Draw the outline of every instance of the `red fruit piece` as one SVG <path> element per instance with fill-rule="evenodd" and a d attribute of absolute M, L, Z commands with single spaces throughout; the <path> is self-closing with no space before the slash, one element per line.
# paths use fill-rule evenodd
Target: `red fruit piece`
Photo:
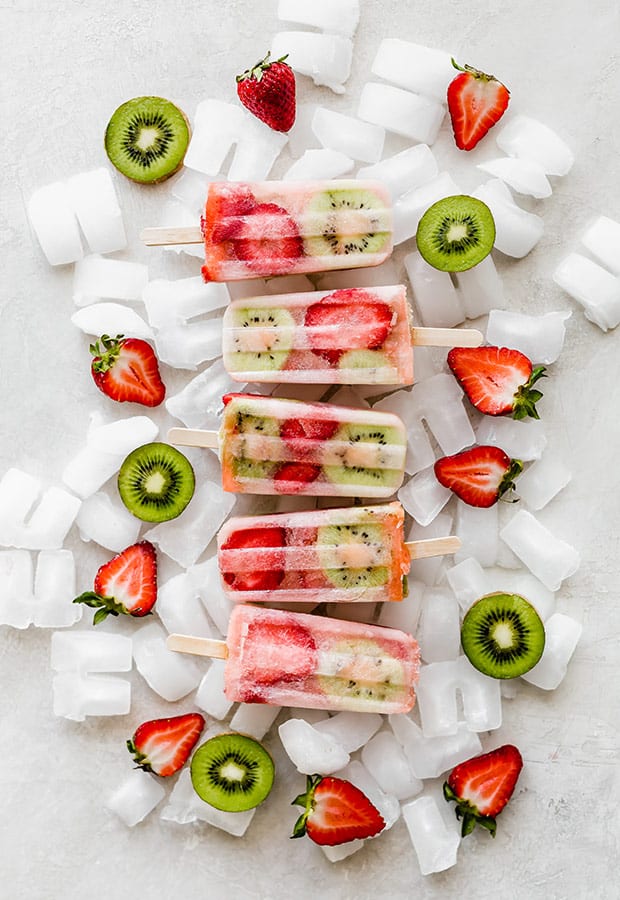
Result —
<path fill-rule="evenodd" d="M 346 335 L 346 349 L 367 349 L 372 350 L 380 348 L 385 341 L 391 329 L 393 314 L 391 308 L 378 297 L 367 291 L 360 289 L 345 289 L 333 292 L 307 309 L 304 323 L 306 327 L 339 326 Z M 309 340 L 313 347 L 313 351 L 333 365 L 337 365 L 344 350 L 323 347 L 321 335 L 309 333 Z"/>
<path fill-rule="evenodd" d="M 280 437 L 294 448 L 299 448 L 298 441 L 302 440 L 307 441 L 324 441 L 330 439 L 338 429 L 339 423 L 333 420 L 305 418 L 301 419 L 289 419 L 284 421 L 280 430 Z"/>
<path fill-rule="evenodd" d="M 487 508 L 495 504 L 502 495 L 514 488 L 514 479 L 521 473 L 523 466 L 522 461 L 510 459 L 504 451 L 497 447 L 482 445 L 437 460 L 434 466 L 435 476 L 440 483 L 451 490 L 462 500 L 471 506 Z"/>
<path fill-rule="evenodd" d="M 317 664 L 317 647 L 311 632 L 294 620 L 284 621 L 279 617 L 277 621 L 271 621 L 267 614 L 265 617 L 249 622 L 244 665 L 252 672 L 252 678 L 255 686 L 268 686 L 283 682 L 287 683 L 306 679 L 314 674 Z"/>
<path fill-rule="evenodd" d="M 283 557 L 277 551 L 273 553 L 272 570 L 259 570 L 251 572 L 242 572 L 222 571 L 222 576 L 226 583 L 236 590 L 244 591 L 263 590 L 272 590 L 277 588 L 284 578 L 286 572 L 282 569 Z M 279 548 L 285 546 L 285 529 L 274 527 L 254 528 L 242 529 L 234 532 L 221 547 L 221 550 L 245 548 Z"/>
<path fill-rule="evenodd" d="M 238 96 L 242 104 L 254 115 L 274 130 L 287 133 L 294 124 L 296 112 L 296 86 L 294 72 L 286 62 L 287 55 L 274 62 L 270 62 L 270 52 L 265 58 L 236 78 Z"/>
<path fill-rule="evenodd" d="M 240 227 L 234 238 L 232 247 L 235 256 L 257 274 L 270 275 L 277 275 L 286 273 L 293 267 L 294 263 L 304 255 L 303 244 L 296 223 L 285 209 L 273 203 L 261 203 L 256 205 L 250 213 L 240 220 Z"/>
<path fill-rule="evenodd" d="M 502 415 L 509 414 L 516 419 L 522 419 L 528 416 L 539 419 L 535 404 L 542 396 L 542 392 L 532 387 L 545 373 L 545 366 L 533 367 L 528 357 L 515 349 L 487 346 L 474 348 L 453 348 L 449 353 L 447 359 L 450 368 L 462 387 L 471 403 L 481 412 L 490 415 Z"/>
<path fill-rule="evenodd" d="M 97 610 L 93 619 L 94 626 L 110 615 L 127 614 L 136 617 L 142 617 L 150 613 L 157 597 L 157 560 L 155 546 L 146 540 L 128 547 L 98 569 L 94 582 L 94 591 L 86 592 L 75 598 L 74 603 L 82 603 Z"/>
<path fill-rule="evenodd" d="M 243 217 L 251 214 L 257 205 L 255 197 L 245 185 L 241 184 L 237 186 L 232 185 L 226 194 L 222 193 L 219 202 L 210 238 L 213 243 L 222 243 L 234 239 L 241 231 L 243 227 Z"/>
<path fill-rule="evenodd" d="M 374 836 L 384 829 L 385 821 L 379 812 L 362 791 L 349 782 L 338 777 L 307 776 L 306 792 L 296 798 L 292 803 L 306 808 L 295 824 L 292 837 L 302 837 L 305 833 L 318 845 L 333 846 Z"/>
<path fill-rule="evenodd" d="M 189 757 L 205 725 L 205 718 L 196 712 L 173 717 L 152 720 L 142 723 L 137 729 L 131 739 L 127 740 L 127 748 L 133 756 L 138 768 L 163 777 L 169 776 L 180 770 Z"/>
<path fill-rule="evenodd" d="M 277 471 L 274 476 L 274 486 L 276 490 L 285 493 L 293 493 L 301 489 L 292 487 L 294 483 L 304 484 L 313 482 L 319 477 L 322 467 L 308 463 L 287 462 L 283 464 Z"/>
<path fill-rule="evenodd" d="M 496 823 L 495 818 L 504 808 L 512 795 L 524 762 L 518 749 L 512 745 L 505 745 L 497 749 L 462 762 L 453 769 L 443 787 L 444 796 L 447 801 L 456 801 L 456 816 L 463 819 L 462 826 L 462 836 L 472 833 L 477 823 L 487 829 L 494 838 L 496 831 Z"/>
<path fill-rule="evenodd" d="M 89 347 L 94 358 L 91 364 L 91 373 L 97 387 L 106 395 L 117 402 L 133 402 L 150 407 L 158 406 L 163 401 L 165 394 L 165 387 L 161 379 L 157 358 L 152 348 L 146 341 L 135 338 L 126 338 L 122 335 L 117 335 L 114 339 L 107 335 L 103 336 Z"/>
<path fill-rule="evenodd" d="M 492 75 L 488 75 L 468 65 L 461 67 L 453 59 L 452 63 L 460 72 L 448 86 L 447 99 L 455 139 L 457 147 L 464 150 L 471 150 L 486 134 L 489 130 L 501 117 L 507 108 L 510 97 L 508 89 Z"/>

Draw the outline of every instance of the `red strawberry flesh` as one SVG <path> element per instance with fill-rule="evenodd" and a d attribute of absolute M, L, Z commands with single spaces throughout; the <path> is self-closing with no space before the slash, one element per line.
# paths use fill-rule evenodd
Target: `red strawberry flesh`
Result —
<path fill-rule="evenodd" d="M 191 713 L 168 718 L 146 721 L 139 726 L 131 739 L 127 741 L 127 747 L 138 767 L 163 777 L 169 776 L 180 770 L 189 757 L 205 725 L 205 718 L 200 713 Z"/>
<path fill-rule="evenodd" d="M 318 329 L 322 327 L 342 329 L 347 349 L 377 349 L 382 346 L 390 332 L 393 314 L 391 308 L 378 297 L 367 291 L 359 289 L 347 289 L 336 291 L 326 296 L 306 310 L 304 326 Z M 324 346 L 325 341 L 320 331 L 310 332 L 308 336 L 315 353 L 325 359 L 333 365 L 337 364 L 344 350 Z"/>
<path fill-rule="evenodd" d="M 285 578 L 282 555 L 275 549 L 273 553 L 265 560 L 262 553 L 263 565 L 270 563 L 272 568 L 240 572 L 222 571 L 222 575 L 227 584 L 237 591 L 275 590 Z M 222 546 L 222 550 L 232 549 L 271 548 L 280 548 L 285 546 L 285 530 L 277 527 L 258 527 L 249 529 L 241 529 L 233 533 Z"/>
<path fill-rule="evenodd" d="M 544 375 L 545 369 L 542 365 L 534 369 L 529 358 L 518 350 L 493 346 L 473 348 L 453 348 L 449 353 L 447 359 L 450 368 L 462 387 L 471 403 L 482 413 L 490 415 L 511 415 L 518 420 L 528 416 L 539 418 L 535 404 L 542 396 L 541 392 L 532 388 L 535 382 Z"/>
<path fill-rule="evenodd" d="M 463 818 L 462 835 L 466 836 L 479 824 L 495 836 L 496 828 L 495 817 L 503 810 L 513 793 L 524 762 L 519 751 L 514 745 L 505 745 L 497 749 L 465 761 L 453 769 L 444 785 L 444 795 L 447 801 L 456 801 L 456 818 Z"/>
<path fill-rule="evenodd" d="M 240 219 L 240 227 L 232 240 L 232 250 L 236 258 L 244 263 L 257 274 L 270 275 L 284 274 L 290 270 L 296 261 L 304 255 L 303 242 L 300 236 L 296 223 L 285 209 L 273 203 L 262 203 L 256 205 L 251 212 Z"/>
<path fill-rule="evenodd" d="M 302 681 L 314 675 L 317 664 L 317 647 L 311 632 L 293 619 L 284 622 L 279 616 L 277 621 L 270 621 L 267 614 L 264 618 L 249 622 L 244 653 L 244 664 L 252 674 L 252 679 L 256 693 L 260 696 L 259 686 L 268 686 L 285 682 Z"/>
<path fill-rule="evenodd" d="M 93 359 L 91 365 L 91 373 L 98 388 L 116 402 L 133 402 L 150 407 L 159 406 L 165 397 L 165 387 L 161 379 L 157 357 L 149 344 L 145 340 L 134 338 L 124 338 L 123 334 L 112 338 L 104 334 L 90 349 Z"/>
<path fill-rule="evenodd" d="M 507 88 L 493 76 L 484 73 L 470 66 L 460 67 L 453 61 L 453 65 L 462 72 L 448 85 L 447 100 L 456 144 L 459 149 L 472 150 L 502 116 L 508 105 L 510 96 Z"/>
<path fill-rule="evenodd" d="M 514 487 L 514 479 L 522 470 L 522 463 L 518 460 L 511 460 L 503 450 L 493 446 L 481 445 L 456 454 L 438 459 L 434 466 L 435 476 L 440 483 L 451 490 L 462 500 L 469 505 L 478 507 L 487 508 L 495 504 L 502 495 Z"/>
<path fill-rule="evenodd" d="M 110 615 L 128 614 L 135 617 L 142 617 L 150 613 L 157 597 L 157 557 L 154 545 L 147 541 L 142 541 L 126 548 L 98 569 L 94 582 L 94 590 L 81 595 L 72 602 L 82 603 L 96 609 L 93 624 L 97 624 Z"/>
<path fill-rule="evenodd" d="M 306 808 L 295 824 L 292 837 L 297 838 L 306 834 L 316 843 L 323 846 L 334 846 L 354 840 L 373 837 L 384 829 L 385 821 L 379 812 L 361 790 L 349 782 L 339 778 L 316 776 L 307 776 L 307 788 L 305 793 L 298 796 L 292 803 Z"/>
<path fill-rule="evenodd" d="M 275 489 L 283 493 L 294 493 L 302 490 L 303 485 L 315 481 L 319 476 L 321 472 L 321 467 L 313 464 L 300 462 L 289 462 L 283 464 L 277 471 L 274 476 L 274 485 Z"/>

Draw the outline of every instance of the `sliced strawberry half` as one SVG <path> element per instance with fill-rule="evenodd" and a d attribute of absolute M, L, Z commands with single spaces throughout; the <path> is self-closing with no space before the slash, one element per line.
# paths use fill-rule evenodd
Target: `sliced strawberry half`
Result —
<path fill-rule="evenodd" d="M 234 235 L 234 253 L 237 258 L 258 274 L 278 275 L 288 272 L 304 254 L 303 245 L 296 223 L 286 210 L 273 203 L 259 203 L 241 220 L 241 227 L 238 233 Z"/>
<path fill-rule="evenodd" d="M 286 576 L 283 567 L 283 555 L 276 550 L 269 558 L 272 567 L 269 571 L 263 569 L 250 572 L 228 571 L 222 571 L 222 578 L 235 590 L 246 591 L 272 590 L 277 588 Z M 220 550 L 247 548 L 280 548 L 285 546 L 285 532 L 283 528 L 275 527 L 258 527 L 254 528 L 243 529 L 233 532 L 222 546 Z"/>
<path fill-rule="evenodd" d="M 160 375 L 158 361 L 154 351 L 145 340 L 134 338 L 126 338 L 120 334 L 113 338 L 105 334 L 89 347 L 93 358 L 91 365 L 91 374 L 96 385 L 105 395 L 118 402 L 133 402 L 153 408 L 161 404 L 165 396 L 165 387 Z"/>
<path fill-rule="evenodd" d="M 523 766 L 523 759 L 518 749 L 512 745 L 504 745 L 497 749 L 462 762 L 453 769 L 443 787 L 444 796 L 447 801 L 455 801 L 457 805 L 455 810 L 457 818 L 462 820 L 462 836 L 472 833 L 477 823 L 487 829 L 494 838 L 496 831 L 496 817 L 503 810 L 513 794 L 518 778 Z"/>
<path fill-rule="evenodd" d="M 447 102 L 456 144 L 459 149 L 468 150 L 473 149 L 505 112 L 509 102 L 510 94 L 507 88 L 493 76 L 480 71 L 468 65 L 460 66 L 453 59 L 452 64 L 460 72 L 447 87 Z"/>
<path fill-rule="evenodd" d="M 383 345 L 391 329 L 393 314 L 391 308 L 378 297 L 367 291 L 360 289 L 342 289 L 329 294 L 307 309 L 304 322 L 304 326 L 316 328 L 336 326 L 346 331 L 346 349 L 378 349 Z M 315 353 L 328 361 L 331 365 L 336 365 L 345 350 L 327 348 L 323 346 L 324 340 L 319 332 L 309 333 L 309 341 Z"/>
<path fill-rule="evenodd" d="M 291 448 L 301 453 L 308 447 L 308 442 L 320 442 L 328 440 L 333 436 L 339 427 L 339 423 L 334 420 L 306 418 L 290 419 L 284 421 L 280 430 L 280 436 Z"/>
<path fill-rule="evenodd" d="M 132 738 L 126 741 L 127 747 L 138 767 L 159 776 L 167 777 L 180 770 L 189 757 L 205 725 L 205 718 L 200 713 L 190 713 L 173 717 L 152 720 L 142 723 L 136 730 Z"/>
<path fill-rule="evenodd" d="M 470 401 L 480 412 L 490 415 L 509 415 L 518 420 L 528 416 L 539 419 L 535 404 L 543 396 L 541 391 L 532 387 L 545 373 L 545 366 L 538 366 L 534 368 L 529 358 L 518 350 L 493 346 L 472 348 L 452 348 L 447 357 L 448 364 Z"/>
<path fill-rule="evenodd" d="M 301 490 L 301 485 L 313 482 L 318 478 L 321 472 L 321 467 L 313 464 L 300 462 L 289 462 L 281 465 L 274 476 L 274 486 L 277 491 L 284 493 L 294 493 Z"/>
<path fill-rule="evenodd" d="M 227 193 L 220 196 L 216 215 L 211 228 L 210 240 L 214 243 L 223 243 L 237 237 L 243 229 L 243 217 L 251 214 L 257 206 L 256 198 L 244 183 L 230 188 Z"/>
<path fill-rule="evenodd" d="M 317 647 L 311 632 L 296 621 L 280 615 L 272 620 L 266 615 L 249 623 L 244 664 L 252 673 L 252 680 L 256 686 L 268 686 L 283 682 L 287 683 L 307 679 L 314 674 L 317 664 Z"/>
<path fill-rule="evenodd" d="M 95 577 L 93 591 L 84 593 L 74 599 L 73 603 L 82 603 L 96 610 L 93 620 L 94 626 L 104 620 L 108 615 L 117 616 L 121 614 L 142 617 L 150 613 L 157 599 L 157 559 L 155 546 L 148 541 L 142 541 L 128 547 L 99 568 Z"/>
<path fill-rule="evenodd" d="M 514 479 L 522 472 L 523 466 L 521 460 L 513 460 L 501 449 L 493 446 L 481 445 L 437 460 L 434 466 L 435 476 L 440 483 L 451 490 L 464 502 L 471 506 L 487 508 L 495 504 L 501 496 L 515 488 Z"/>
<path fill-rule="evenodd" d="M 325 846 L 333 846 L 359 839 L 363 839 L 375 836 L 385 828 L 385 821 L 377 809 L 360 789 L 344 779 L 315 775 L 307 777 L 306 792 L 295 798 L 293 804 L 304 807 L 304 811 L 295 824 L 292 837 L 297 838 L 306 835 L 317 844 Z"/>

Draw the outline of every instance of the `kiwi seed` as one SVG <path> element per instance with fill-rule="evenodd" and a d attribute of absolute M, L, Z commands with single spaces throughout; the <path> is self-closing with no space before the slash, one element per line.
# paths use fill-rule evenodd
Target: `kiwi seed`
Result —
<path fill-rule="evenodd" d="M 319 527 L 317 537 L 317 548 L 320 559 L 322 548 L 331 548 L 349 544 L 362 544 L 368 548 L 369 564 L 361 569 L 348 566 L 346 560 L 346 552 L 343 553 L 342 566 L 337 568 L 327 567 L 323 569 L 327 578 L 338 587 L 348 589 L 377 587 L 386 584 L 390 576 L 390 570 L 385 566 L 372 564 L 372 554 L 381 554 L 384 544 L 384 531 L 381 525 L 359 524 L 361 525 L 335 525 Z M 334 554 L 330 553 L 331 560 Z"/>
<path fill-rule="evenodd" d="M 149 522 L 161 522 L 170 520 L 179 516 L 190 502 L 195 490 L 195 478 L 193 469 L 188 459 L 177 449 L 165 443 L 153 442 L 137 448 L 128 455 L 121 465 L 118 476 L 118 488 L 121 499 L 129 511 L 139 519 Z"/>
<path fill-rule="evenodd" d="M 271 756 L 259 742 L 248 736 L 236 733 L 225 733 L 209 739 L 195 751 L 190 766 L 192 785 L 200 798 L 215 808 L 230 812 L 239 812 L 257 807 L 268 795 L 274 782 L 275 768 Z"/>
<path fill-rule="evenodd" d="M 268 335 L 270 339 L 263 350 L 247 350 L 244 345 L 243 334 L 233 337 L 234 345 L 225 355 L 226 368 L 230 371 L 252 372 L 257 371 L 270 371 L 282 369 L 287 359 L 293 344 L 293 331 L 287 334 L 282 329 L 294 327 L 294 319 L 287 310 L 278 308 L 234 306 L 228 309 L 229 320 L 224 323 L 236 329 L 247 329 L 249 333 L 255 328 L 261 328 L 264 335 Z"/>
<path fill-rule="evenodd" d="M 419 221 L 416 236 L 416 240 L 419 252 L 427 263 L 438 270 L 450 272 L 458 272 L 468 270 L 483 260 L 492 250 L 496 233 L 494 220 L 491 211 L 482 201 L 467 195 L 456 195 L 439 200 L 427 209 Z"/>
<path fill-rule="evenodd" d="M 346 484 L 358 484 L 362 486 L 371 486 L 398 487 L 402 481 L 403 473 L 401 468 L 388 468 L 382 466 L 386 458 L 382 452 L 382 448 L 388 445 L 401 445 L 403 450 L 403 461 L 406 448 L 401 431 L 391 426 L 383 427 L 379 425 L 363 426 L 352 423 L 344 423 L 333 436 L 333 440 L 350 443 L 352 448 L 363 442 L 376 445 L 374 465 L 363 466 L 352 464 L 346 449 L 342 453 L 342 465 L 328 465 L 323 467 L 326 476 L 331 483 Z"/>
<path fill-rule="evenodd" d="M 384 201 L 371 191 L 365 190 L 340 188 L 320 192 L 312 198 L 307 208 L 308 217 L 311 223 L 316 216 L 318 234 L 304 238 L 304 249 L 308 256 L 341 255 L 349 255 L 363 253 L 380 253 L 390 242 L 392 233 Z M 361 212 L 360 223 L 366 221 L 368 228 L 358 233 L 350 233 L 350 229 L 342 230 L 344 214 L 356 211 Z"/>
<path fill-rule="evenodd" d="M 352 639 L 337 642 L 330 650 L 335 658 L 340 657 L 344 662 L 334 674 L 319 675 L 320 686 L 329 696 L 347 698 L 347 708 L 370 712 L 374 710 L 384 712 L 390 703 L 402 701 L 405 684 L 405 671 L 401 661 L 389 655 L 384 647 L 372 640 L 362 639 Z M 347 665 L 346 659 L 352 661 Z"/>

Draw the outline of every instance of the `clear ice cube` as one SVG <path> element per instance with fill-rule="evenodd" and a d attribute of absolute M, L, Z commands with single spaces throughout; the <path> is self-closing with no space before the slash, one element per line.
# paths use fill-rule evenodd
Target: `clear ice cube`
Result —
<path fill-rule="evenodd" d="M 42 551 L 38 554 L 34 583 L 34 599 L 35 597 L 33 624 L 37 627 L 54 628 L 68 628 L 81 619 L 83 612 L 82 605 L 72 603 L 76 593 L 76 568 L 73 553 L 66 549 Z"/>
<path fill-rule="evenodd" d="M 402 748 L 414 774 L 421 780 L 435 778 L 450 770 L 459 763 L 482 752 L 482 746 L 478 734 L 470 730 L 465 722 L 459 722 L 455 734 L 432 737 L 426 737 L 418 726 L 408 714 L 391 714 L 389 718 L 390 727 Z"/>
<path fill-rule="evenodd" d="M 286 172 L 283 176 L 284 181 L 300 181 L 328 179 L 341 177 L 352 171 L 354 167 L 354 160 L 343 153 L 328 148 L 308 149 Z"/>
<path fill-rule="evenodd" d="M 486 334 L 487 343 L 494 346 L 507 347 L 519 350 L 535 364 L 549 364 L 555 362 L 561 353 L 564 343 L 566 322 L 572 314 L 570 311 L 554 311 L 538 316 L 527 315 L 522 313 L 499 309 L 490 309 Z"/>
<path fill-rule="evenodd" d="M 352 753 L 362 747 L 382 725 L 382 718 L 378 714 L 344 711 L 339 712 L 327 719 L 321 721 L 314 726 L 316 730 L 323 734 L 333 737 L 347 752 Z"/>
<path fill-rule="evenodd" d="M 538 199 L 543 199 L 552 195 L 552 189 L 542 166 L 534 161 L 523 159 L 507 157 L 501 157 L 478 164 L 477 168 L 495 178 L 499 178 L 518 193 L 528 195 Z"/>
<path fill-rule="evenodd" d="M 404 484 L 398 491 L 398 498 L 408 513 L 421 525 L 429 525 L 452 497 L 452 492 L 440 484 L 435 477 L 434 470 L 432 466 L 417 473 Z"/>
<path fill-rule="evenodd" d="M 438 586 L 429 588 L 424 592 L 421 619 L 417 634 L 422 658 L 425 662 L 430 663 L 456 659 L 459 655 L 460 643 L 460 626 L 459 605 L 451 590 L 445 587 Z"/>
<path fill-rule="evenodd" d="M 446 52 L 407 41 L 391 38 L 384 38 L 380 44 L 372 65 L 372 73 L 399 86 L 432 98 L 442 103 L 446 102 L 447 87 L 456 75 L 451 60 L 451 54 Z"/>
<path fill-rule="evenodd" d="M 210 617 L 224 636 L 228 630 L 228 623 L 231 612 L 234 607 L 234 602 L 227 597 L 222 588 L 217 556 L 214 555 L 201 564 L 191 567 L 188 572 Z"/>
<path fill-rule="evenodd" d="M 218 638 L 218 633 L 210 622 L 205 609 L 200 599 L 193 580 L 185 571 L 158 585 L 156 611 L 168 633 L 175 633 L 207 638 Z"/>
<path fill-rule="evenodd" d="M 402 748 L 395 736 L 388 731 L 381 731 L 373 736 L 362 749 L 361 757 L 363 764 L 385 793 L 393 795 L 400 801 L 409 799 L 419 793 L 423 787 L 422 782 L 415 776 Z"/>
<path fill-rule="evenodd" d="M 499 148 L 510 156 L 531 161 L 538 163 L 547 175 L 566 175 L 574 163 L 574 155 L 565 142 L 548 126 L 536 120 L 524 115 L 518 115 L 509 120 L 506 125 L 499 130 L 496 136 L 496 141 Z"/>
<path fill-rule="evenodd" d="M 435 799 L 429 796 L 423 796 L 403 805 L 402 812 L 418 861 L 422 876 L 443 871 L 456 865 L 458 848 L 460 843 L 459 835 L 448 829 L 440 812 Z"/>
<path fill-rule="evenodd" d="M 466 317 L 472 319 L 487 314 L 494 307 L 503 307 L 505 300 L 503 284 L 491 255 L 489 255 L 475 266 L 463 272 L 454 273 L 459 295 Z"/>
<path fill-rule="evenodd" d="M 449 513 L 442 512 L 427 526 L 422 526 L 414 521 L 407 536 L 407 541 L 414 541 L 440 537 L 451 534 L 453 518 Z M 413 561 L 412 566 L 412 577 L 423 582 L 427 585 L 434 585 L 441 575 L 444 566 L 443 557 L 439 556 Z"/>
<path fill-rule="evenodd" d="M 132 639 L 126 636 L 112 633 L 88 631 L 75 631 L 71 632 L 53 632 L 51 642 L 51 667 L 54 671 L 62 673 L 80 673 L 80 674 L 130 671 L 132 667 Z"/>
<path fill-rule="evenodd" d="M 61 182 L 56 182 L 37 189 L 30 197 L 27 204 L 27 214 L 42 250 L 51 265 L 55 266 L 74 262 L 83 256 L 83 250 L 77 218 L 73 209 L 67 185 Z"/>
<path fill-rule="evenodd" d="M 620 322 L 620 277 L 613 274 L 581 254 L 573 253 L 563 259 L 552 275 L 553 280 L 574 299 L 583 306 L 585 317 L 604 331 L 615 328 Z"/>
<path fill-rule="evenodd" d="M 287 21 L 318 28 L 324 31 L 331 32 L 347 37 L 353 37 L 358 24 L 360 15 L 359 0 L 340 0 L 336 3 L 331 0 L 313 0 L 313 4 L 309 4 L 304 0 L 279 0 L 278 4 L 277 15 L 280 20 Z"/>
<path fill-rule="evenodd" d="M 76 519 L 82 541 L 93 541 L 103 547 L 117 553 L 137 541 L 142 522 L 130 513 L 118 497 L 112 498 L 103 492 L 96 492 L 83 501 Z"/>
<path fill-rule="evenodd" d="M 67 188 L 69 199 L 90 249 L 92 253 L 107 253 L 124 249 L 128 245 L 121 210 L 110 171 L 104 167 L 78 174 L 68 179 Z"/>
<path fill-rule="evenodd" d="M 336 35 L 297 31 L 287 31 L 274 34 L 271 46 L 272 59 L 279 59 L 288 54 L 287 62 L 295 72 L 311 77 L 316 86 L 326 86 L 336 93 L 344 93 L 344 85 L 349 77 L 351 70 L 353 44 L 349 38 Z"/>
<path fill-rule="evenodd" d="M 492 179 L 473 190 L 472 195 L 486 204 L 490 209 L 495 221 L 496 233 L 494 248 L 504 254 L 516 258 L 523 258 L 536 246 L 544 232 L 544 223 L 541 217 L 525 210 L 515 203 L 509 188 L 499 179 Z"/>
<path fill-rule="evenodd" d="M 341 744 L 335 738 L 328 734 L 323 734 L 305 720 L 301 719 L 291 718 L 279 726 L 278 731 L 284 750 L 300 773 L 310 775 L 319 772 L 323 774 L 331 774 L 340 770 L 349 763 L 349 754 Z"/>
<path fill-rule="evenodd" d="M 412 391 L 413 402 L 419 417 L 424 419 L 445 455 L 453 454 L 475 443 L 476 438 L 463 403 L 463 392 L 454 377 L 447 373 L 441 373 L 414 385 Z"/>
<path fill-rule="evenodd" d="M 545 633 L 546 641 L 542 656 L 538 663 L 521 677 L 526 681 L 544 690 L 553 690 L 559 686 L 566 674 L 568 664 L 575 650 L 582 632 L 582 625 L 571 617 L 556 613 L 545 621 Z"/>
<path fill-rule="evenodd" d="M 224 692 L 224 683 L 225 661 L 215 659 L 210 662 L 209 668 L 201 680 L 196 693 L 195 702 L 204 712 L 218 720 L 223 720 L 231 709 L 233 703 Z"/>
<path fill-rule="evenodd" d="M 91 254 L 76 262 L 74 269 L 73 290 L 73 299 L 76 306 L 81 307 L 98 302 L 103 298 L 118 300 L 135 301 L 140 300 L 148 279 L 148 267 L 138 263 L 103 257 L 97 254 Z"/>
<path fill-rule="evenodd" d="M 422 143 L 406 149 L 373 165 L 360 168 L 357 174 L 357 178 L 382 181 L 388 188 L 394 201 L 406 193 L 424 185 L 433 180 L 439 173 L 437 162 L 429 145 Z"/>
<path fill-rule="evenodd" d="M 550 502 L 570 481 L 572 476 L 570 470 L 556 455 L 547 451 L 540 459 L 532 463 L 519 477 L 517 491 L 522 500 L 534 511 L 540 510 Z"/>
<path fill-rule="evenodd" d="M 185 768 L 180 773 L 175 785 L 161 814 L 162 820 L 175 822 L 182 825 L 197 821 L 205 822 L 236 837 L 242 837 L 247 830 L 256 812 L 256 808 L 239 812 L 228 812 L 219 810 L 202 800 L 196 793 L 193 787 L 189 768 Z"/>
<path fill-rule="evenodd" d="M 133 655 L 137 669 L 153 691 L 166 700 L 172 702 L 184 697 L 198 686 L 203 674 L 203 668 L 190 656 L 169 650 L 166 645 L 166 633 L 158 624 L 154 623 L 141 627 L 133 633 Z"/>
<path fill-rule="evenodd" d="M 363 120 L 385 128 L 386 130 L 420 143 L 431 145 L 436 141 L 445 113 L 445 106 L 430 98 L 390 85 L 370 82 L 363 86 L 358 107 L 358 116 Z"/>
<path fill-rule="evenodd" d="M 434 179 L 421 186 L 409 191 L 397 199 L 393 208 L 393 242 L 397 245 L 415 236 L 421 217 L 428 208 L 440 199 L 462 193 L 450 174 L 444 171 L 439 173 Z"/>
<path fill-rule="evenodd" d="M 510 458 L 525 461 L 540 459 L 547 444 L 544 424 L 542 420 L 530 418 L 521 420 L 516 420 L 508 417 L 492 416 L 486 416 L 481 419 L 476 431 L 476 442 L 481 445 L 489 445 L 503 450 Z M 521 483 L 517 481 L 517 487 Z"/>
<path fill-rule="evenodd" d="M 448 582 L 461 609 L 466 612 L 473 603 L 491 590 L 490 583 L 486 573 L 478 560 L 473 557 L 468 557 L 447 569 L 446 576 Z"/>
<path fill-rule="evenodd" d="M 213 282 L 205 283 L 201 276 L 172 280 L 158 279 L 148 282 L 143 289 L 142 298 L 146 308 L 149 322 L 154 328 L 159 329 L 182 320 L 184 324 L 195 317 L 219 310 L 228 305 L 230 297 L 226 284 Z"/>
<path fill-rule="evenodd" d="M 166 792 L 160 781 L 152 775 L 139 769 L 135 769 L 121 784 L 106 801 L 106 808 L 117 814 L 128 827 L 132 827 L 145 819 L 163 799 Z"/>
<path fill-rule="evenodd" d="M 420 617 L 424 593 L 426 586 L 422 581 L 414 580 L 409 576 L 408 581 L 408 594 L 402 601 L 382 603 L 378 623 L 383 626 L 396 628 L 415 635 Z M 412 561 L 412 574 L 415 574 L 417 561 Z"/>
<path fill-rule="evenodd" d="M 500 532 L 501 537 L 534 575 L 551 591 L 558 590 L 563 580 L 576 572 L 580 563 L 580 556 L 576 549 L 550 532 L 547 528 L 530 513 L 521 509 Z"/>
<path fill-rule="evenodd" d="M 448 272 L 442 272 L 430 266 L 422 257 L 417 250 L 405 256 L 404 263 L 411 286 L 415 303 L 423 326 L 432 327 L 453 327 L 463 322 L 466 318 L 462 301 Z"/>
<path fill-rule="evenodd" d="M 52 678 L 53 712 L 57 716 L 80 722 L 84 721 L 87 716 L 112 716 L 125 715 L 130 712 L 131 698 L 131 684 L 127 680 L 107 675 L 90 675 L 75 671 L 58 673 Z"/>
<path fill-rule="evenodd" d="M 147 323 L 133 310 L 119 303 L 103 301 L 91 304 L 80 309 L 71 316 L 71 322 L 85 334 L 99 336 L 104 334 L 113 335 L 122 334 L 146 340 L 153 340 L 153 331 Z"/>
<path fill-rule="evenodd" d="M 383 128 L 377 125 L 362 121 L 358 118 L 340 113 L 324 107 L 317 107 L 312 122 L 312 129 L 322 146 L 339 152 L 354 159 L 369 163 L 376 163 L 381 158 L 385 137 L 385 132 Z"/>
<path fill-rule="evenodd" d="M 33 593 L 33 564 L 31 554 L 26 550 L 0 550 L 0 624 L 20 629 L 26 628 L 32 623 L 34 616 L 35 603 Z"/>
<path fill-rule="evenodd" d="M 581 243 L 603 266 L 616 275 L 620 275 L 620 222 L 617 222 L 606 216 L 599 216 L 588 225 L 581 238 Z"/>
<path fill-rule="evenodd" d="M 230 728 L 234 731 L 251 736 L 258 740 L 262 739 L 269 730 L 281 711 L 281 707 L 268 704 L 240 703 L 230 721 Z"/>
<path fill-rule="evenodd" d="M 456 506 L 456 533 L 461 541 L 461 547 L 454 557 L 455 562 L 460 562 L 469 557 L 476 558 L 482 567 L 487 567 L 495 564 L 498 555 L 499 531 L 498 503 L 488 508 L 480 508 L 471 506 L 458 499 Z"/>
<path fill-rule="evenodd" d="M 469 730 L 476 732 L 489 731 L 500 727 L 502 720 L 500 682 L 483 674 L 473 667 L 464 655 L 454 661 L 435 662 L 422 667 L 417 687 L 417 702 L 424 735 L 430 737 L 457 734 L 459 718 L 457 693 L 461 696 L 463 707 L 463 717 Z"/>

